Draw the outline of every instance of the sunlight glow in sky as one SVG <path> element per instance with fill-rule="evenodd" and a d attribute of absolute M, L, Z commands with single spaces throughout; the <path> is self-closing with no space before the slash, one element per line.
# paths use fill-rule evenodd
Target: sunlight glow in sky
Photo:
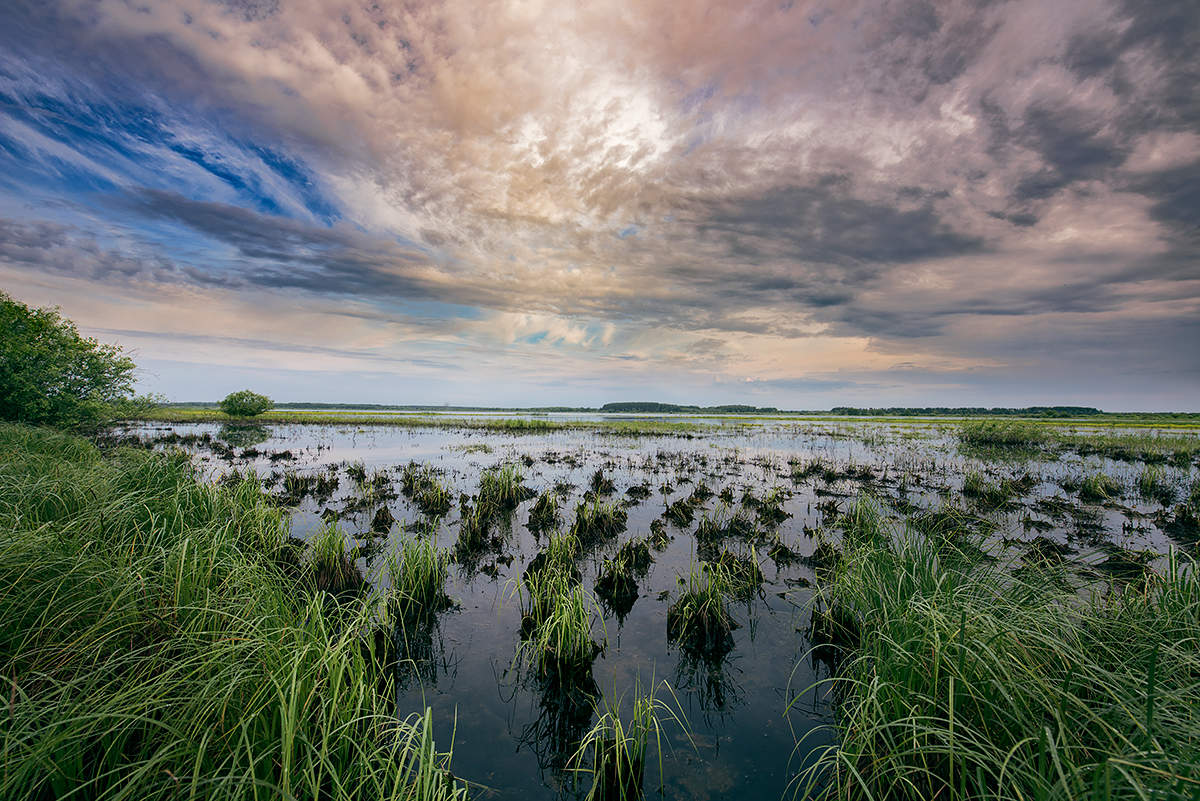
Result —
<path fill-rule="evenodd" d="M 57 305 L 89 335 L 128 347 L 142 368 L 139 388 L 180 400 L 211 400 L 247 385 L 281 400 L 506 405 L 593 405 L 621 399 L 824 408 L 831 406 L 1092 404 L 1108 409 L 1200 409 L 1200 3 L 1099 0 L 728 2 L 662 0 L 351 2 L 328 0 L 17 0 L 0 28 L 0 288 L 28 304 Z"/>

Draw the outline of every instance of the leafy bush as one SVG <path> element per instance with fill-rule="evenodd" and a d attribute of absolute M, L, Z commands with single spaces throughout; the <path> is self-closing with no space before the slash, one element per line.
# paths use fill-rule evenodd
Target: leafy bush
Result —
<path fill-rule="evenodd" d="M 228 394 L 219 404 L 221 411 L 230 416 L 239 417 L 251 417 L 259 415 L 267 411 L 273 407 L 273 401 L 265 396 L 247 389 Z"/>
<path fill-rule="evenodd" d="M 0 420 L 75 428 L 100 423 L 111 416 L 111 406 L 132 396 L 134 362 L 122 353 L 121 347 L 98 343 L 95 339 L 82 337 L 72 322 L 62 317 L 57 309 L 33 309 L 0 292 Z"/>

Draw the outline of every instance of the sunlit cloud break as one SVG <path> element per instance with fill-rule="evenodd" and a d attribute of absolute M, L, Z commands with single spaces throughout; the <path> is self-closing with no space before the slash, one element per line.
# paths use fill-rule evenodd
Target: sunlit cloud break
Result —
<path fill-rule="evenodd" d="M 824 408 L 833 405 L 1096 405 L 1110 409 L 1200 409 L 1200 58 L 1200 6 L 1190 1 L 688 3 L 647 1 L 571 3 L 65 0 L 10 4 L 0 36 L 0 286 L 23 302 L 59 306 L 87 333 L 135 350 L 143 389 L 179 399 L 214 399 L 248 384 L 286 400 L 587 406 L 628 399 Z"/>

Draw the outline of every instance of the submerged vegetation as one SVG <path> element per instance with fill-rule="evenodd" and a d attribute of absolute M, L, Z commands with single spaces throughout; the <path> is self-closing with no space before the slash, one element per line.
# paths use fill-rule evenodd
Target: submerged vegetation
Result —
<path fill-rule="evenodd" d="M 582 501 L 576 506 L 574 520 L 571 527 L 571 533 L 586 547 L 590 547 L 599 542 L 615 537 L 626 528 L 628 516 L 626 508 L 615 502 L 606 502 L 597 498 L 591 501 Z"/>

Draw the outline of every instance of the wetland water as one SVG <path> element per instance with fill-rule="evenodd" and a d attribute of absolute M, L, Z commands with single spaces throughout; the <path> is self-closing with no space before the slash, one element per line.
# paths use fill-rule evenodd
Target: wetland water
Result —
<path fill-rule="evenodd" d="M 1146 465 L 1061 449 L 1018 456 L 963 452 L 955 427 L 866 422 L 804 423 L 767 422 L 718 426 L 685 436 L 630 436 L 585 430 L 512 434 L 473 429 L 283 425 L 236 428 L 206 424 L 130 426 L 121 435 L 189 450 L 208 478 L 254 469 L 291 510 L 292 535 L 307 540 L 335 519 L 351 545 L 373 546 L 377 556 L 357 560 L 367 582 L 384 591 L 390 584 L 384 553 L 417 527 L 451 551 L 460 535 L 460 495 L 474 496 L 486 469 L 514 464 L 532 492 L 558 491 L 562 530 L 571 526 L 576 504 L 592 493 L 623 506 L 628 517 L 621 533 L 592 542 L 578 560 L 583 586 L 593 592 L 607 559 L 634 538 L 647 540 L 654 561 L 637 580 L 636 600 L 598 602 L 591 636 L 603 647 L 573 693 L 544 680 L 518 654 L 522 637 L 521 576 L 548 539 L 527 529 L 534 494 L 493 527 L 490 547 L 452 563 L 446 589 L 455 607 L 400 637 L 396 708 L 402 716 L 431 705 L 441 747 L 454 735 L 454 772 L 481 786 L 476 797 L 536 799 L 587 794 L 589 779 L 572 774 L 568 758 L 594 720 L 590 697 L 614 702 L 665 681 L 674 692 L 657 692 L 687 719 L 691 737 L 666 720 L 662 779 L 667 798 L 778 798 L 817 749 L 832 742 L 832 708 L 818 682 L 829 676 L 830 665 L 810 656 L 809 625 L 819 543 L 838 544 L 838 519 L 866 491 L 895 519 L 948 505 L 970 512 L 997 551 L 1055 544 L 1081 575 L 1103 576 L 1109 567 L 1152 562 L 1173 545 L 1169 509 L 1196 480 L 1195 452 L 1155 467 L 1158 492 L 1154 498 L 1137 490 Z M 737 627 L 728 653 L 699 656 L 667 640 L 667 612 L 694 565 L 723 558 L 758 562 L 762 584 L 728 603 Z M 446 514 L 431 521 L 402 490 L 405 467 L 411 463 L 430 467 L 455 500 Z M 289 493 L 288 474 L 329 476 L 323 488 Z M 1103 497 L 1088 496 L 1085 480 L 1102 473 L 1115 480 Z M 726 526 L 721 534 L 699 541 L 694 533 L 706 520 Z M 652 797 L 660 777 L 652 747 L 645 786 Z M 396 523 L 380 526 L 376 514 L 386 506 Z M 725 525 L 737 513 L 753 525 Z"/>

